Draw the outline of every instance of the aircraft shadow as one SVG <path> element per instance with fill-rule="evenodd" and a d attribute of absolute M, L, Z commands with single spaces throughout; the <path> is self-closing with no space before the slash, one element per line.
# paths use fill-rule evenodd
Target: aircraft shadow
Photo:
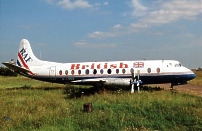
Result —
<path fill-rule="evenodd" d="M 33 87 L 25 85 L 20 87 L 7 88 L 6 90 L 48 90 L 46 91 L 53 90 L 59 90 L 67 88 L 65 87 Z"/>
<path fill-rule="evenodd" d="M 69 85 L 68 85 L 65 87 L 32 87 L 27 85 L 23 85 L 25 86 L 19 87 L 8 88 L 5 90 L 43 90 L 47 91 L 52 90 L 63 90 L 63 92 L 66 96 L 65 99 L 82 98 L 80 97 L 86 96 L 90 96 L 96 94 L 108 93 L 111 94 L 119 94 L 123 93 L 130 92 L 131 89 L 129 88 L 111 87 L 101 87 L 103 88 L 89 87 L 84 86 L 78 87 L 77 85 L 77 87 Z M 165 89 L 160 87 L 143 86 L 140 88 L 141 92 L 148 92 L 161 91 Z M 135 88 L 135 92 L 137 92 L 137 88 Z"/>
<path fill-rule="evenodd" d="M 125 88 L 109 87 L 98 88 L 94 87 L 87 88 L 79 87 L 81 88 L 75 87 L 71 86 L 73 87 L 68 88 L 68 86 L 64 91 L 64 95 L 65 93 L 67 95 L 66 99 L 81 98 L 83 96 L 88 96 L 93 95 L 97 93 L 98 94 L 105 93 L 114 94 L 118 94 L 128 92 L 130 92 L 131 89 L 129 88 Z M 139 89 L 144 92 L 149 92 L 160 91 L 164 90 L 164 88 L 158 87 L 156 87 L 144 86 Z M 134 90 L 137 92 L 137 89 Z"/>

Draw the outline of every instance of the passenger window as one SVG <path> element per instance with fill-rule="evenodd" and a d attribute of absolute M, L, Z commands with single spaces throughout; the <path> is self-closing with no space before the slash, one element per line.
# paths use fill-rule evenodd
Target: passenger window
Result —
<path fill-rule="evenodd" d="M 72 69 L 71 74 L 74 75 L 74 70 L 73 71 Z"/>
<path fill-rule="evenodd" d="M 62 75 L 62 70 L 60 70 L 59 73 L 59 75 Z"/>
<path fill-rule="evenodd" d="M 148 68 L 147 71 L 149 73 L 151 73 L 151 68 Z"/>
<path fill-rule="evenodd" d="M 89 73 L 89 69 L 85 69 L 87 70 L 85 72 L 87 76 Z"/>
<path fill-rule="evenodd" d="M 111 72 L 111 69 L 108 69 L 107 72 L 109 74 L 111 74 L 112 70 Z"/>
<path fill-rule="evenodd" d="M 67 71 L 66 69 L 65 74 L 68 75 L 68 70 Z"/>
<path fill-rule="evenodd" d="M 160 68 L 158 68 L 156 69 L 157 73 L 160 73 Z"/>
<path fill-rule="evenodd" d="M 119 72 L 119 69 L 116 69 L 116 74 L 120 73 Z"/>
<path fill-rule="evenodd" d="M 124 69 L 122 69 L 122 73 L 125 74 L 126 70 Z"/>
<path fill-rule="evenodd" d="M 78 74 L 80 75 L 81 74 L 81 70 L 78 70 Z"/>
<path fill-rule="evenodd" d="M 97 70 L 95 68 L 93 71 L 94 76 L 96 73 L 97 75 Z"/>
<path fill-rule="evenodd" d="M 103 70 L 102 68 L 100 71 L 100 72 L 102 75 L 104 71 Z"/>

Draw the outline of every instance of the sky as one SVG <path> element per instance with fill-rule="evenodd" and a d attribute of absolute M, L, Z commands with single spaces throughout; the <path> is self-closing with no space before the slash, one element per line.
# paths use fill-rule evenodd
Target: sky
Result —
<path fill-rule="evenodd" d="M 43 60 L 59 62 L 65 63 L 72 62 L 108 61 L 139 60 L 179 60 L 185 67 L 194 68 L 202 67 L 202 0 L 120 0 L 19 0 L 0 0 L 0 62 L 10 61 L 11 57 L 16 60 L 21 39 L 27 39 L 30 43 L 35 56 Z"/>

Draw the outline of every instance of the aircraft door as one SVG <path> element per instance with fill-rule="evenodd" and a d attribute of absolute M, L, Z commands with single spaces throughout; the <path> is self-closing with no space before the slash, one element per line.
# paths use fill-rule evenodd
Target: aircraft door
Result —
<path fill-rule="evenodd" d="M 51 80 L 55 80 L 56 78 L 56 66 L 52 66 L 51 68 L 50 66 L 49 75 Z"/>

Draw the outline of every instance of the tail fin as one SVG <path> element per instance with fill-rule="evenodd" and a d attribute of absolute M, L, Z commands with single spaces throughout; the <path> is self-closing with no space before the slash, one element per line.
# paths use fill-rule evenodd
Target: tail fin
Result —
<path fill-rule="evenodd" d="M 24 39 L 22 39 L 20 43 L 19 51 L 18 52 L 17 57 L 18 55 L 17 61 L 17 65 L 21 67 L 23 67 L 29 70 L 29 67 L 38 65 L 40 61 L 40 60 L 36 58 L 32 51 L 31 47 L 28 40 Z"/>

